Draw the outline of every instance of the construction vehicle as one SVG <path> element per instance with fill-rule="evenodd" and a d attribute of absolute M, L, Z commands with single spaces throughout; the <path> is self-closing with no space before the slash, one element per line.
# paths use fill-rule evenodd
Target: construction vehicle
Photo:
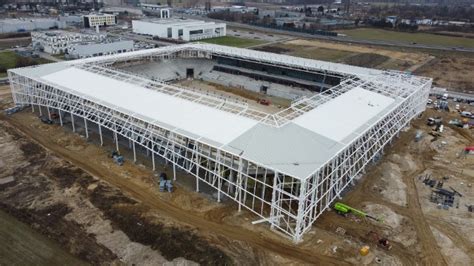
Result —
<path fill-rule="evenodd" d="M 168 192 L 172 192 L 173 188 L 173 184 L 172 184 L 171 180 L 168 180 L 166 173 L 164 173 L 164 172 L 160 174 L 160 178 L 159 187 L 160 192 L 164 192 L 165 190 L 165 188 Z"/>
<path fill-rule="evenodd" d="M 52 124 L 55 122 L 46 117 L 40 117 L 40 119 L 43 123 L 48 124 Z"/>
<path fill-rule="evenodd" d="M 338 214 L 346 216 L 347 215 L 350 213 L 360 217 L 369 218 L 379 222 L 382 222 L 382 220 L 373 216 L 370 215 L 360 210 L 358 210 L 345 204 L 338 202 L 336 202 L 333 207 L 333 208 Z"/>
<path fill-rule="evenodd" d="M 271 104 L 271 101 L 266 99 L 260 98 L 258 100 L 257 98 L 257 103 L 259 103 L 263 105 L 266 105 L 267 106 Z"/>
<path fill-rule="evenodd" d="M 124 162 L 124 160 L 123 156 L 118 153 L 117 151 L 113 151 L 111 154 L 111 158 L 115 161 L 114 162 L 120 166 L 122 166 Z"/>
<path fill-rule="evenodd" d="M 372 241 L 374 242 L 380 247 L 386 250 L 391 250 L 392 248 L 392 246 L 390 242 L 387 238 L 380 237 L 379 234 L 374 231 L 369 231 L 367 234 L 367 238 Z"/>

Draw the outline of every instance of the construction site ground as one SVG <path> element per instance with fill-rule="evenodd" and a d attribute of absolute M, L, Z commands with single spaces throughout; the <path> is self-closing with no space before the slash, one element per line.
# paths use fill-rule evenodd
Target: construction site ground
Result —
<path fill-rule="evenodd" d="M 380 161 L 369 167 L 367 171 L 343 197 L 341 201 L 383 219 L 381 223 L 353 216 L 343 217 L 330 210 L 324 213 L 300 243 L 295 244 L 289 239 L 271 230 L 267 224 L 251 225 L 258 218 L 244 210 L 237 212 L 237 206 L 230 201 L 218 203 L 208 194 L 194 192 L 192 176 L 179 172 L 173 193 L 159 192 L 151 168 L 151 159 L 145 155 L 140 155 L 136 164 L 131 161 L 131 153 L 125 146 L 120 149 L 126 160 L 123 166 L 115 165 L 109 155 L 114 146 L 111 139 L 106 139 L 103 148 L 98 143 L 98 136 L 92 133 L 87 140 L 81 128 L 74 134 L 69 125 L 62 126 L 44 124 L 30 108 L 10 116 L 0 115 L 0 209 L 58 244 L 59 248 L 80 260 L 94 264 L 218 264 L 273 265 L 330 264 L 436 265 L 470 265 L 474 264 L 473 213 L 468 212 L 465 205 L 474 203 L 474 192 L 469 184 L 474 183 L 474 155 L 460 156 L 462 149 L 474 142 L 472 130 L 446 126 L 442 135 L 436 138 L 428 134 L 431 130 L 425 123 L 427 117 L 437 115 L 447 118 L 458 117 L 457 113 L 440 112 L 430 109 L 388 147 Z M 451 186 L 461 193 L 459 208 L 440 209 L 428 200 L 431 190 L 418 177 L 430 172 L 434 178 L 451 177 L 444 184 L 446 188 Z M 382 249 L 366 236 L 372 230 L 389 239 L 394 247 L 389 251 Z M 13 106 L 8 87 L 0 87 L 0 105 L 2 109 Z M 365 245 L 370 245 L 369 255 L 361 256 L 358 250 Z M 413 141 L 417 130 L 423 130 L 425 136 L 418 142 Z M 158 166 L 157 172 L 165 171 L 172 177 L 170 167 Z M 1 244 L 0 253 L 7 252 Z"/>
<path fill-rule="evenodd" d="M 198 79 L 187 79 L 178 81 L 173 84 L 181 85 L 183 89 L 189 89 L 198 90 L 202 93 L 213 95 L 220 98 L 225 98 L 231 101 L 235 101 L 241 103 L 245 103 L 253 109 L 272 114 L 280 111 L 285 108 L 289 107 L 291 104 L 291 100 L 247 90 L 242 88 L 231 87 L 205 81 L 202 81 Z M 270 100 L 268 105 L 259 104 L 258 100 L 260 99 Z"/>

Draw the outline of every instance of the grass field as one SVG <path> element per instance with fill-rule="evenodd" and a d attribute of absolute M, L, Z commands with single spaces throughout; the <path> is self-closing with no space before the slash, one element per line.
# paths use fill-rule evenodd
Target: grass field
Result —
<path fill-rule="evenodd" d="M 356 39 L 371 40 L 396 41 L 410 43 L 416 42 L 418 44 L 437 45 L 451 47 L 459 47 L 474 48 L 474 39 L 470 38 L 456 37 L 445 36 L 426 33 L 412 33 L 391 31 L 379 29 L 365 28 L 357 28 L 359 29 L 347 30 L 342 30 L 337 32 L 342 33 Z"/>
<path fill-rule="evenodd" d="M 3 77 L 7 76 L 6 70 L 7 70 L 11 68 L 15 68 L 17 60 L 20 56 L 15 53 L 16 52 L 10 51 L 4 51 L 0 52 L 0 78 Z M 36 58 L 31 61 L 35 64 L 43 64 L 51 62 L 47 60 L 42 58 Z"/>
<path fill-rule="evenodd" d="M 10 51 L 2 51 L 4 52 L 0 52 L 0 66 L 6 68 L 6 69 L 13 68 L 15 67 L 17 56 L 14 52 Z"/>
<path fill-rule="evenodd" d="M 347 57 L 357 53 L 353 53 L 346 51 L 333 49 L 321 48 L 308 47 L 302 48 L 298 48 L 296 45 L 289 54 L 295 56 L 313 59 L 326 61 L 333 62 L 338 62 Z"/>
<path fill-rule="evenodd" d="M 244 47 L 248 47 L 265 43 L 266 42 L 261 40 L 249 39 L 241 38 L 230 36 L 226 36 L 224 37 L 220 37 L 208 39 L 200 40 L 200 42 L 230 46 L 235 47 L 239 47 L 243 48 Z"/>

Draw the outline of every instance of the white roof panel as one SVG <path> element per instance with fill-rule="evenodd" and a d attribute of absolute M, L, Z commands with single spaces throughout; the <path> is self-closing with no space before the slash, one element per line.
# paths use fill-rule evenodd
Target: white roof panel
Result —
<path fill-rule="evenodd" d="M 338 142 L 344 142 L 343 140 L 363 126 L 395 102 L 395 99 L 385 96 L 381 94 L 358 87 L 347 92 L 293 120 L 293 122 L 300 126 Z"/>
<path fill-rule="evenodd" d="M 158 122 L 165 123 L 178 129 L 187 131 L 191 133 L 223 144 L 227 144 L 258 123 L 257 121 L 216 109 L 168 95 L 138 86 L 72 67 L 41 77 L 47 81 L 65 87 L 77 92 L 130 111 L 149 118 Z"/>

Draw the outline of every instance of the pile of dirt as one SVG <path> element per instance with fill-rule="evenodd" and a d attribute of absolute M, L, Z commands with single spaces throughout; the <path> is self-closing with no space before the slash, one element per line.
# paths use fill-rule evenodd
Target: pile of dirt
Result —
<path fill-rule="evenodd" d="M 401 206 L 405 206 L 407 202 L 406 189 L 406 184 L 403 182 L 401 170 L 399 165 L 389 162 L 381 164 L 381 168 L 383 169 L 382 176 L 379 183 L 382 183 L 380 193 L 387 199 L 392 202 Z"/>
<path fill-rule="evenodd" d="M 372 68 L 373 68 L 385 62 L 390 59 L 388 56 L 386 56 L 374 53 L 361 53 L 344 58 L 343 62 L 350 65 Z"/>
<path fill-rule="evenodd" d="M 285 54 L 291 51 L 290 49 L 285 48 L 278 46 L 269 45 L 267 46 L 262 46 L 254 49 L 257 50 L 267 52 L 269 52 L 279 54 Z"/>

